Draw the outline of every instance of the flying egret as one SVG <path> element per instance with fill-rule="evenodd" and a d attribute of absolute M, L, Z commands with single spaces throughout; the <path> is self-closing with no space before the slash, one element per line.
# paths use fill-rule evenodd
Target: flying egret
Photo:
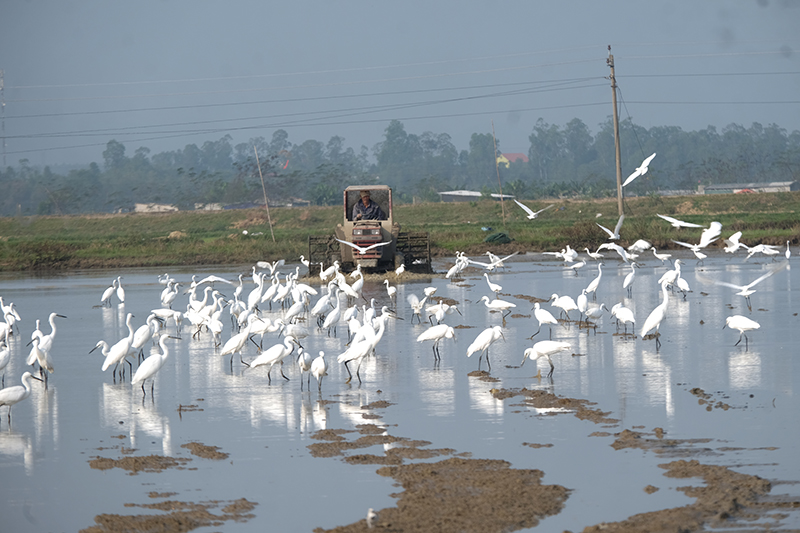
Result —
<path fill-rule="evenodd" d="M 702 246 L 699 244 L 694 244 L 673 240 L 672 242 L 690 249 L 698 260 L 698 264 L 708 257 L 705 253 L 701 252 Z"/>
<path fill-rule="evenodd" d="M 629 184 L 633 181 L 638 177 L 643 175 L 647 173 L 651 162 L 656 155 L 656 153 L 654 153 L 645 159 L 644 159 L 640 166 L 635 169 L 622 184 L 622 188 Z"/>
<path fill-rule="evenodd" d="M 467 262 L 481 266 L 490 271 L 494 270 L 495 268 L 504 267 L 504 262 L 515 255 L 519 254 L 518 251 L 501 258 L 497 259 L 489 263 L 485 263 L 473 260 L 467 258 Z"/>
<path fill-rule="evenodd" d="M 672 217 L 667 216 L 665 215 L 657 214 L 657 216 L 670 223 L 674 227 L 679 229 L 683 227 L 690 228 L 699 228 L 703 227 L 702 225 L 693 223 L 685 222 Z"/>
<path fill-rule="evenodd" d="M 627 251 L 619 245 L 615 243 L 602 243 L 598 248 L 598 250 L 605 249 L 610 249 L 614 251 L 621 257 L 624 262 L 628 263 L 631 258 Z"/>
<path fill-rule="evenodd" d="M 503 313 L 502 318 L 504 320 L 510 314 L 512 309 L 516 307 L 516 304 L 503 300 L 496 298 L 494 300 L 490 300 L 488 296 L 484 295 L 481 299 L 485 304 L 486 307 L 491 310 L 497 310 Z"/>
<path fill-rule="evenodd" d="M 439 345 L 440 341 L 446 338 L 455 340 L 455 333 L 454 328 L 445 324 L 438 324 L 431 327 L 417 337 L 417 342 L 433 341 L 433 352 L 436 363 L 440 362 Z"/>
<path fill-rule="evenodd" d="M 552 325 L 556 325 L 559 323 L 555 318 L 548 310 L 542 309 L 539 302 L 534 303 L 534 315 L 537 320 L 539 325 L 539 329 L 530 338 L 535 337 L 540 331 L 542 324 L 546 324 L 550 326 L 550 338 L 552 338 Z"/>
<path fill-rule="evenodd" d="M 777 246 L 765 244 L 759 244 L 748 249 L 748 253 L 746 259 L 748 260 L 757 253 L 761 253 L 765 255 L 773 256 L 779 254 L 779 250 Z"/>
<path fill-rule="evenodd" d="M 299 346 L 299 343 L 292 336 L 285 336 L 282 343 L 276 344 L 259 354 L 249 365 L 251 369 L 260 366 L 268 365 L 268 383 L 271 383 L 271 369 L 276 363 L 281 365 L 280 371 L 283 378 L 288 381 L 289 379 L 282 371 L 283 359 L 292 353 L 295 349 L 295 345 Z"/>
<path fill-rule="evenodd" d="M 604 255 L 598 252 L 591 252 L 588 248 L 584 248 L 588 256 L 594 260 L 600 262 L 602 262 Z"/>
<path fill-rule="evenodd" d="M 716 221 L 712 221 L 707 228 L 702 231 L 699 246 L 702 248 L 704 248 L 716 240 L 720 236 L 722 229 L 722 224 Z"/>
<path fill-rule="evenodd" d="M 540 341 L 534 344 L 533 347 L 526 349 L 523 354 L 523 360 L 519 367 L 523 366 L 526 359 L 530 359 L 536 362 L 539 358 L 546 357 L 550 365 L 550 371 L 546 377 L 551 377 L 555 369 L 550 356 L 552 355 L 571 348 L 570 344 L 566 342 L 560 341 L 544 340 L 546 341 Z"/>
<path fill-rule="evenodd" d="M 662 301 L 648 316 L 641 331 L 641 336 L 645 337 L 650 331 L 655 330 L 656 348 L 656 352 L 660 347 L 660 325 L 665 320 L 668 301 L 668 296 L 667 283 L 662 283 L 661 288 L 663 297 Z"/>
<path fill-rule="evenodd" d="M 736 294 L 744 297 L 749 310 L 752 312 L 752 309 L 750 299 L 750 295 L 756 292 L 754 288 L 757 284 L 770 277 L 788 266 L 788 261 L 785 261 L 778 266 L 770 270 L 752 282 L 746 285 L 739 285 L 710 278 L 699 273 L 696 276 L 699 280 L 705 283 L 712 283 L 739 290 Z"/>
<path fill-rule="evenodd" d="M 131 385 L 135 385 L 141 382 L 141 386 L 144 396 L 146 396 L 145 385 L 147 380 L 151 380 L 151 397 L 153 396 L 154 386 L 154 378 L 156 374 L 163 366 L 169 355 L 169 350 L 166 344 L 167 338 L 176 339 L 167 335 L 162 335 L 159 340 L 160 353 L 155 352 L 150 355 L 140 364 L 131 381 Z"/>
<path fill-rule="evenodd" d="M 531 209 L 522 203 L 515 199 L 514 198 L 515 203 L 523 209 L 526 213 L 529 220 L 532 220 L 538 218 L 539 214 L 548 209 L 554 207 L 555 204 L 551 204 L 544 208 L 535 212 Z"/>
<path fill-rule="evenodd" d="M 607 233 L 610 240 L 616 240 L 620 239 L 620 234 L 619 234 L 622 224 L 626 215 L 622 214 L 619 218 L 613 232 L 607 228 L 597 223 L 595 224 Z"/>
<path fill-rule="evenodd" d="M 319 356 L 312 361 L 311 368 L 311 373 L 315 378 L 318 382 L 318 389 L 321 393 L 321 388 L 322 378 L 327 375 L 327 363 L 324 358 L 324 351 L 320 351 Z"/>
<path fill-rule="evenodd" d="M 484 353 L 486 354 L 486 360 L 490 371 L 491 367 L 489 360 L 489 346 L 501 338 L 505 339 L 501 326 L 493 326 L 482 331 L 470 345 L 467 349 L 466 355 L 469 357 L 474 353 L 479 353 L 479 363 L 478 370 L 480 370 L 481 359 Z"/>
<path fill-rule="evenodd" d="M 410 294 L 407 296 L 407 300 L 412 309 L 413 314 L 412 315 L 411 323 L 413 324 L 413 318 L 417 317 L 419 323 L 421 324 L 421 314 L 428 296 L 425 296 L 421 301 L 416 294 Z"/>
<path fill-rule="evenodd" d="M 757 322 L 747 317 L 740 315 L 734 315 L 726 318 L 725 325 L 723 328 L 727 327 L 738 330 L 740 332 L 740 336 L 737 342 L 734 346 L 737 346 L 741 341 L 743 336 L 746 342 L 746 351 L 748 348 L 748 339 L 745 332 L 754 330 L 760 328 L 760 324 Z"/>
<path fill-rule="evenodd" d="M 746 246 L 738 241 L 742 235 L 742 231 L 737 231 L 728 238 L 723 240 L 725 245 L 724 250 L 727 253 L 735 253 L 739 248 L 746 247 Z"/>
<path fill-rule="evenodd" d="M 349 246 L 353 248 L 358 251 L 359 255 L 365 255 L 369 250 L 391 244 L 391 241 L 376 243 L 363 247 L 351 242 L 335 238 L 339 242 Z"/>
<path fill-rule="evenodd" d="M 31 392 L 31 380 L 42 381 L 38 378 L 34 377 L 31 373 L 26 371 L 21 377 L 22 385 L 20 386 L 14 386 L 0 390 L 0 406 L 8 406 L 8 413 L 7 415 L 9 426 L 11 422 L 11 409 L 14 405 L 27 398 Z"/>

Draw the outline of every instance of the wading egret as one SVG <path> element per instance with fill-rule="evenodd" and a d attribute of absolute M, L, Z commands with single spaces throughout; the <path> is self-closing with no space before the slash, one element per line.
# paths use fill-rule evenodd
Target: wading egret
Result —
<path fill-rule="evenodd" d="M 523 354 L 523 359 L 520 366 L 524 365 L 525 359 L 530 359 L 536 362 L 539 358 L 546 357 L 550 365 L 550 370 L 547 377 L 551 377 L 555 369 L 550 356 L 552 355 L 571 348 L 570 343 L 559 341 L 546 340 L 544 341 L 540 341 L 534 344 L 533 347 L 526 349 Z"/>
<path fill-rule="evenodd" d="M 496 310 L 501 312 L 503 321 L 510 314 L 512 309 L 516 307 L 516 304 L 506 301 L 495 298 L 494 300 L 490 300 L 489 297 L 484 295 L 481 299 L 484 303 L 487 308 L 491 310 Z"/>
<path fill-rule="evenodd" d="M 324 358 L 324 351 L 320 351 L 319 356 L 312 361 L 311 368 L 311 374 L 315 377 L 318 382 L 318 389 L 321 393 L 321 385 L 323 377 L 327 375 L 327 363 Z"/>
<path fill-rule="evenodd" d="M 659 330 L 661 323 L 665 320 L 668 301 L 668 296 L 667 283 L 662 283 L 661 288 L 663 297 L 662 301 L 648 316 L 641 331 L 641 336 L 645 337 L 650 331 L 655 330 L 656 350 L 660 348 L 661 343 L 659 338 L 660 334 Z"/>
<path fill-rule="evenodd" d="M 14 386 L 0 390 L 0 406 L 8 406 L 8 413 L 7 415 L 9 426 L 11 422 L 11 408 L 17 403 L 27 398 L 31 392 L 31 380 L 41 381 L 40 379 L 35 377 L 29 372 L 26 372 L 21 376 L 22 386 Z"/>
<path fill-rule="evenodd" d="M 474 353 L 479 353 L 479 363 L 478 370 L 480 370 L 481 359 L 484 353 L 486 354 L 486 359 L 489 370 L 491 370 L 491 367 L 489 359 L 489 346 L 502 337 L 505 341 L 501 326 L 493 326 L 482 331 L 470 345 L 467 349 L 466 355 L 469 357 Z"/>
<path fill-rule="evenodd" d="M 431 327 L 417 337 L 417 342 L 433 341 L 433 351 L 435 362 L 440 361 L 439 346 L 440 341 L 446 338 L 455 340 L 455 333 L 454 328 L 445 324 L 438 324 Z"/>
<path fill-rule="evenodd" d="M 163 366 L 167 359 L 170 351 L 166 345 L 166 340 L 169 338 L 175 339 L 175 337 L 164 335 L 159 338 L 160 353 L 156 352 L 147 357 L 138 367 L 131 380 L 131 385 L 135 385 L 141 382 L 141 386 L 144 396 L 146 396 L 145 383 L 149 379 L 151 382 L 151 396 L 153 395 L 154 385 L 154 378 L 156 374 Z"/>
<path fill-rule="evenodd" d="M 754 330 L 760 328 L 760 324 L 757 322 L 751 319 L 741 315 L 734 315 L 726 318 L 725 326 L 723 328 L 727 327 L 738 330 L 740 332 L 740 336 L 737 342 L 734 346 L 737 346 L 741 341 L 743 336 L 746 342 L 746 351 L 748 348 L 748 339 L 745 332 Z"/>
<path fill-rule="evenodd" d="M 540 331 L 542 325 L 546 324 L 550 326 L 550 338 L 552 338 L 552 325 L 556 325 L 559 323 L 555 318 L 548 310 L 542 309 L 539 302 L 534 303 L 534 315 L 537 320 L 539 325 L 539 329 L 530 338 L 535 337 Z"/>
<path fill-rule="evenodd" d="M 283 372 L 282 367 L 284 358 L 291 354 L 299 343 L 291 336 L 286 336 L 282 343 L 276 344 L 264 351 L 249 364 L 250 369 L 260 366 L 268 365 L 268 383 L 271 383 L 271 369 L 276 363 L 281 365 L 280 371 L 283 378 L 288 381 L 289 379 Z"/>

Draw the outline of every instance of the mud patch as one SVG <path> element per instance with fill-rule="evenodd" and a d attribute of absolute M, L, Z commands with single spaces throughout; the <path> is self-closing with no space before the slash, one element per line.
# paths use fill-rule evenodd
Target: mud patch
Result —
<path fill-rule="evenodd" d="M 129 472 L 129 475 L 135 475 L 141 472 L 160 472 L 164 470 L 172 468 L 179 469 L 185 469 L 184 465 L 192 459 L 175 458 L 166 456 L 152 455 L 148 456 L 132 456 L 115 459 L 100 457 L 96 457 L 90 460 L 89 464 L 91 468 L 101 470 L 106 470 L 114 468 L 120 468 Z"/>
<path fill-rule="evenodd" d="M 158 515 L 149 514 L 139 515 L 128 515 L 102 514 L 95 517 L 96 525 L 83 529 L 80 533 L 163 532 L 187 532 L 202 527 L 221 527 L 226 521 L 245 522 L 254 517 L 251 512 L 257 504 L 244 499 L 227 502 L 219 501 L 196 503 L 173 501 L 168 501 L 151 504 L 126 504 L 127 507 L 137 507 L 153 510 L 164 511 L 168 514 Z M 223 506 L 220 513 L 216 514 L 210 511 Z"/>
<path fill-rule="evenodd" d="M 185 444 L 181 445 L 182 448 L 186 448 L 194 455 L 202 458 L 216 460 L 222 460 L 229 457 L 229 453 L 220 452 L 218 447 L 214 446 L 208 446 L 195 442 Z"/>
<path fill-rule="evenodd" d="M 570 492 L 566 488 L 556 485 L 544 485 L 540 482 L 544 474 L 538 470 L 512 469 L 506 461 L 450 458 L 439 462 L 379 468 L 378 474 L 395 479 L 403 488 L 396 507 L 378 511 L 372 527 L 379 530 L 406 531 L 469 532 L 508 531 L 535 527 L 542 518 L 560 513 Z M 328 531 L 340 533 L 367 530 L 367 524 L 365 519 L 356 523 L 328 530 L 314 529 L 318 533 Z"/>
<path fill-rule="evenodd" d="M 697 387 L 691 389 L 689 392 L 698 398 L 698 405 L 705 405 L 706 411 L 711 411 L 715 408 L 720 409 L 727 410 L 731 408 L 731 406 L 719 400 L 714 402 L 712 395 L 707 393 L 702 389 Z"/>
<path fill-rule="evenodd" d="M 595 404 L 587 400 L 564 398 L 542 390 L 531 390 L 525 388 L 521 389 L 492 389 L 492 393 L 495 398 L 503 400 L 521 395 L 526 399 L 523 405 L 548 411 L 543 416 L 554 415 L 569 412 L 581 420 L 587 420 L 599 424 L 615 425 L 619 423 L 618 419 L 607 417 L 611 413 L 588 407 Z"/>

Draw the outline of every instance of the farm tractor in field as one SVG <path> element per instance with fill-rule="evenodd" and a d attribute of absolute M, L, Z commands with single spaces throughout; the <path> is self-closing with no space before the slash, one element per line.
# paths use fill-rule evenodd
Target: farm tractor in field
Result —
<path fill-rule="evenodd" d="M 348 272 L 361 265 L 362 270 L 373 272 L 392 270 L 404 265 L 407 271 L 427 273 L 432 272 L 429 232 L 401 232 L 399 224 L 394 221 L 392 194 L 391 188 L 385 185 L 372 185 L 370 186 L 350 186 L 343 191 L 343 223 L 337 224 L 333 235 L 309 236 L 309 260 L 314 263 L 328 265 L 338 260 L 342 271 Z M 372 201 L 377 203 L 384 215 L 383 219 L 353 220 L 354 205 L 361 201 L 361 191 L 368 191 Z"/>

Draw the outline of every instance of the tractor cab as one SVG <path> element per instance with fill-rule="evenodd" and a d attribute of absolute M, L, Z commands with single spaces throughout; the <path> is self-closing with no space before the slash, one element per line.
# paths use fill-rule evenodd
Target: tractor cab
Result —
<path fill-rule="evenodd" d="M 341 244 L 341 260 L 343 264 L 361 265 L 366 268 L 376 268 L 380 266 L 394 269 L 397 239 L 400 229 L 399 224 L 394 223 L 393 216 L 392 189 L 386 185 L 348 186 L 343 193 L 343 223 L 336 226 L 335 235 L 337 239 L 351 243 L 357 247 Z M 362 191 L 369 195 L 369 200 L 379 206 L 382 217 L 370 219 L 354 217 L 354 207 L 362 201 Z"/>

